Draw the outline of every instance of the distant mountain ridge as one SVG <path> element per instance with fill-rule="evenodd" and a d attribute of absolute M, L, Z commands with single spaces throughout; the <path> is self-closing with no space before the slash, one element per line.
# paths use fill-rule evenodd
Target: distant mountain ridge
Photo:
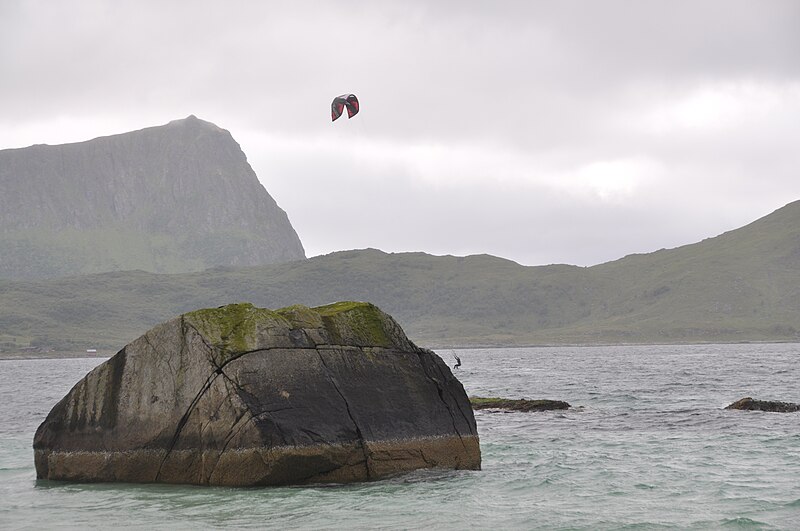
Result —
<path fill-rule="evenodd" d="M 592 267 L 557 265 L 529 267 L 488 255 L 461 257 L 407 253 L 391 254 L 373 249 L 339 252 L 294 263 L 159 276 L 142 272 L 121 272 L 36 282 L 0 282 L 0 349 L 32 343 L 57 348 L 120 347 L 158 322 L 193 309 L 246 301 L 271 309 L 298 303 L 314 307 L 339 300 L 371 301 L 392 314 L 415 342 L 429 346 L 727 342 L 800 340 L 800 201 L 790 204 L 746 226 L 691 245 L 628 257 Z"/>
<path fill-rule="evenodd" d="M 217 266 L 243 266 L 284 262 L 306 258 L 303 247 L 288 218 L 258 180 L 241 149 L 228 131 L 193 116 L 161 126 L 70 144 L 0 150 L 0 278 L 25 279 L 133 269 L 165 273 L 195 271 Z"/>

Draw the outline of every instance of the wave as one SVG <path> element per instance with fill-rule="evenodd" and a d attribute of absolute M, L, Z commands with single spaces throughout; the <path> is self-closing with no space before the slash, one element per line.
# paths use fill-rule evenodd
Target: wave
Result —
<path fill-rule="evenodd" d="M 736 518 L 728 519 L 724 519 L 719 523 L 724 527 L 732 527 L 744 529 L 760 529 L 766 527 L 771 527 L 768 523 L 761 522 L 745 517 L 738 517 Z"/>

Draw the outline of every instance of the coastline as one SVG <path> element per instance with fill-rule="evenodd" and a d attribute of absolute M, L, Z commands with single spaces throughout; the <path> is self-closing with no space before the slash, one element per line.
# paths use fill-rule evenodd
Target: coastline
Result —
<path fill-rule="evenodd" d="M 0 352 L 0 362 L 14 360 L 66 359 L 94 358 L 101 359 L 107 359 L 117 353 L 115 352 L 103 350 L 95 353 L 88 353 L 84 351 L 55 351 L 38 353 L 24 352 Z"/>
<path fill-rule="evenodd" d="M 420 345 L 424 348 L 438 352 L 450 350 L 517 349 L 552 348 L 585 348 L 608 347 L 666 346 L 735 345 L 744 345 L 748 344 L 759 345 L 800 343 L 800 341 L 780 340 L 755 340 L 751 341 L 697 341 L 675 342 L 640 342 L 618 343 L 563 343 L 541 344 L 522 344 L 448 345 L 442 346 Z M 95 353 L 89 353 L 82 351 L 55 351 L 38 353 L 24 352 L 0 352 L 0 362 L 10 360 L 68 359 L 82 359 L 87 358 L 108 359 L 119 351 L 103 349 Z"/>

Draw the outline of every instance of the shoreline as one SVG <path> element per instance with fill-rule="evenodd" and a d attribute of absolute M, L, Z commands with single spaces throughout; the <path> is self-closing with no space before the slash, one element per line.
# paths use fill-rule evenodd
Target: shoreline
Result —
<path fill-rule="evenodd" d="M 615 347 L 648 346 L 671 346 L 736 345 L 756 344 L 760 345 L 769 344 L 800 344 L 800 339 L 795 340 L 763 340 L 719 341 L 687 341 L 665 342 L 633 342 L 617 343 L 611 342 L 607 343 L 603 342 L 593 343 L 551 343 L 472 345 L 464 345 L 460 346 L 452 345 L 438 346 L 418 345 L 431 350 L 471 350 L 511 348 L 568 348 Z"/>
<path fill-rule="evenodd" d="M 562 343 L 521 345 L 517 344 L 497 345 L 488 345 L 440 346 L 421 346 L 435 352 L 439 351 L 456 350 L 515 349 L 552 348 L 581 348 L 606 347 L 689 346 L 718 345 L 743 345 L 752 344 L 756 345 L 777 344 L 800 344 L 800 341 L 766 340 L 762 341 L 715 341 L 659 342 L 653 343 L 643 342 L 621 343 Z M 96 353 L 90 353 L 79 351 L 56 351 L 39 353 L 21 352 L 0 352 L 0 361 L 23 360 L 70 359 L 86 359 L 90 358 L 107 359 L 114 355 L 119 351 L 104 350 Z"/>
<path fill-rule="evenodd" d="M 51 352 L 36 353 L 24 352 L 4 352 L 0 353 L 0 362 L 4 361 L 19 360 L 35 360 L 58 359 L 78 359 L 87 358 L 108 359 L 117 352 L 105 351 L 94 353 L 89 353 L 78 351 L 53 351 Z"/>

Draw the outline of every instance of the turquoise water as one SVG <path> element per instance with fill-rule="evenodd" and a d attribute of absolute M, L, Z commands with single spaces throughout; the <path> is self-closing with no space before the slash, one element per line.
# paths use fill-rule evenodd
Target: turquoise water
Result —
<path fill-rule="evenodd" d="M 50 409 L 99 359 L 0 361 L 0 528 L 105 528 L 122 527 L 166 529 L 244 527 L 287 529 L 685 529 L 800 529 L 800 414 L 725 411 L 725 405 L 745 396 L 800 403 L 800 344 L 748 345 L 598 347 L 458 350 L 464 365 L 456 372 L 470 395 L 563 399 L 574 405 L 568 412 L 524 413 L 476 412 L 483 456 L 483 471 L 423 471 L 371 483 L 341 486 L 241 489 L 119 484 L 83 485 L 35 481 L 31 445 L 34 431 Z"/>

